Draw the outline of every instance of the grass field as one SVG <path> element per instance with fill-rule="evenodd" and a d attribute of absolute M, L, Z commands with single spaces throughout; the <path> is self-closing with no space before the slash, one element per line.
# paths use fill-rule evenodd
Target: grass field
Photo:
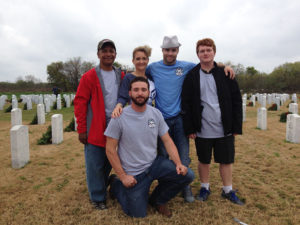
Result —
<path fill-rule="evenodd" d="M 250 225 L 295 225 L 300 224 L 300 145 L 286 142 L 285 137 L 286 123 L 279 123 L 279 114 L 288 110 L 284 105 L 281 111 L 268 112 L 268 128 L 265 132 L 256 128 L 256 114 L 257 108 L 247 107 L 247 118 L 243 126 L 244 135 L 236 137 L 236 160 L 233 174 L 234 188 L 239 190 L 238 194 L 246 201 L 245 206 L 237 206 L 220 197 L 222 184 L 219 176 L 217 164 L 212 164 L 211 173 L 211 184 L 212 194 L 207 202 L 184 203 L 182 197 L 178 196 L 170 201 L 169 205 L 173 212 L 173 216 L 169 219 L 162 217 L 149 206 L 147 218 L 137 219 L 128 217 L 124 214 L 116 200 L 108 199 L 108 210 L 98 211 L 92 208 L 89 201 L 85 178 L 85 169 L 83 147 L 78 141 L 76 132 L 64 133 L 64 140 L 62 144 L 42 146 L 35 144 L 50 124 L 51 115 L 55 113 L 62 113 L 64 118 L 64 127 L 66 127 L 73 117 L 73 108 L 65 109 L 58 111 L 52 111 L 46 117 L 46 125 L 29 125 L 30 151 L 30 163 L 21 169 L 12 169 L 11 165 L 10 142 L 10 113 L 0 112 L 0 224 L 124 224 L 183 224 L 224 225 L 239 224 L 232 220 L 236 218 Z M 192 159 L 191 167 L 197 175 L 197 161 L 194 143 L 190 142 L 190 155 Z M 23 111 L 23 124 L 28 125 L 36 112 L 36 107 L 30 111 Z M 198 174 L 191 186 L 195 194 L 200 186 Z M 23 104 L 19 104 L 20 109 Z"/>

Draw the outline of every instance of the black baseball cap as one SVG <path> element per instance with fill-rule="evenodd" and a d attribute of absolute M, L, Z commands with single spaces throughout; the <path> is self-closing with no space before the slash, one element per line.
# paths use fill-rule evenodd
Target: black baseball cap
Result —
<path fill-rule="evenodd" d="M 105 39 L 101 40 L 98 44 L 98 50 L 97 48 L 98 51 L 104 47 L 105 46 L 109 44 L 110 45 L 116 50 L 116 49 L 115 45 L 113 41 L 109 39 Z"/>

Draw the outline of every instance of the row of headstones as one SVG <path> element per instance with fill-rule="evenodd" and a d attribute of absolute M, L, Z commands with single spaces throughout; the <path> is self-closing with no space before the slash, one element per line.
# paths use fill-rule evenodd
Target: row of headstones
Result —
<path fill-rule="evenodd" d="M 290 99 L 290 96 L 287 94 L 275 94 L 277 93 L 269 94 L 257 94 L 259 93 L 256 94 L 251 96 L 250 99 L 250 100 L 253 104 L 253 106 L 255 106 L 256 98 L 258 99 L 258 103 L 264 108 L 266 108 L 267 96 L 270 96 L 270 98 L 268 99 L 273 99 L 270 103 L 269 102 L 269 100 L 268 101 L 268 105 L 269 103 L 270 105 L 273 101 L 274 100 L 277 106 L 277 110 L 279 111 L 280 110 L 280 106 Z M 292 95 L 292 101 L 295 103 L 290 103 L 289 106 L 289 112 L 298 114 L 298 112 L 297 95 L 295 94 Z M 243 110 L 243 121 L 247 120 L 246 119 L 247 94 L 245 93 L 242 98 L 243 102 L 242 108 Z"/>
<path fill-rule="evenodd" d="M 296 103 L 290 103 L 289 107 L 291 114 L 287 114 L 286 133 L 286 140 L 293 143 L 300 143 L 300 117 L 298 114 L 298 104 Z M 264 107 L 260 107 L 257 111 L 257 128 L 258 128 L 262 130 L 266 130 L 267 128 L 267 109 Z"/>
<path fill-rule="evenodd" d="M 29 147 L 29 143 L 28 126 L 22 124 L 22 113 L 20 109 L 13 109 L 19 112 L 11 115 L 15 117 L 12 121 L 16 122 L 17 120 L 20 124 L 13 124 L 12 122 L 12 127 L 10 131 L 11 152 L 12 168 L 21 168 L 29 162 L 30 158 Z M 63 114 L 54 114 L 51 118 L 52 141 L 52 144 L 58 144 L 62 143 L 63 139 Z M 76 118 L 75 120 L 75 130 L 77 129 Z"/>
<path fill-rule="evenodd" d="M 15 108 L 17 109 L 12 109 L 11 114 L 11 125 L 12 127 L 16 125 L 22 125 L 22 110 L 19 108 Z M 45 113 L 43 104 L 38 104 L 37 107 L 37 118 L 38 124 L 44 124 L 45 122 Z M 77 125 L 75 116 L 74 115 L 75 126 L 75 130 L 77 129 Z"/>
<path fill-rule="evenodd" d="M 47 113 L 50 112 L 51 108 L 54 104 L 55 101 L 57 104 L 57 110 L 61 110 L 61 97 L 60 93 L 56 98 L 56 95 L 52 94 L 53 95 L 46 94 L 44 95 L 20 95 L 21 100 L 22 98 L 22 103 L 27 104 L 27 110 L 31 110 L 32 108 L 32 103 L 39 104 L 44 104 L 45 106 L 45 110 Z M 66 103 L 66 107 L 68 108 L 71 106 L 71 102 L 74 100 L 75 96 L 74 94 L 69 95 L 67 94 L 63 94 L 63 97 Z M 0 100 L 0 110 L 3 110 L 3 108 L 5 104 L 7 99 L 7 95 L 1 95 Z M 18 108 L 18 100 L 16 96 L 12 94 L 12 109 L 17 108 Z"/>
<path fill-rule="evenodd" d="M 273 103 L 274 103 L 278 106 L 277 107 L 278 112 L 280 110 L 280 106 L 284 105 L 286 101 L 287 101 L 290 99 L 290 95 L 288 94 L 279 94 L 275 93 L 269 94 L 261 94 L 257 93 L 253 95 L 251 95 L 250 100 L 253 104 L 254 107 L 257 99 L 259 104 L 263 107 L 267 108 L 266 107 L 268 102 L 269 105 Z M 292 94 L 292 101 L 295 103 L 297 103 L 297 96 L 294 92 L 294 94 Z M 243 104 L 246 104 L 247 102 L 247 96 L 246 92 L 243 96 Z"/>
<path fill-rule="evenodd" d="M 22 123 L 22 110 L 19 108 L 13 108 L 11 112 L 11 125 L 13 126 L 17 125 L 21 125 Z M 37 123 L 40 124 L 44 124 L 45 122 L 45 109 L 44 104 L 38 104 L 37 107 Z"/>

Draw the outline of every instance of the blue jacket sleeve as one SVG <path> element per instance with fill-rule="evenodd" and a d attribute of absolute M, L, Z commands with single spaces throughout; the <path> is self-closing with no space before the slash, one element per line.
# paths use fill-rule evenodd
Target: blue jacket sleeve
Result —
<path fill-rule="evenodd" d="M 151 65 L 148 65 L 146 69 L 146 73 L 145 71 L 147 78 L 152 81 L 153 81 L 152 75 L 151 72 Z"/>
<path fill-rule="evenodd" d="M 130 99 L 129 94 L 129 90 L 130 82 L 129 75 L 126 75 L 122 81 L 120 86 L 118 96 L 117 103 L 121 103 L 123 107 L 128 103 Z"/>

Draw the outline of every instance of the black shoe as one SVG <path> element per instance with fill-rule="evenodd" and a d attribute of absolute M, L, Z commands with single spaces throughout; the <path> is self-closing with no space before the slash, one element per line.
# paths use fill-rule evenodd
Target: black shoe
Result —
<path fill-rule="evenodd" d="M 107 201 L 102 201 L 98 202 L 92 202 L 92 206 L 93 205 L 95 209 L 99 210 L 103 210 L 107 209 L 106 202 Z"/>
<path fill-rule="evenodd" d="M 210 195 L 210 190 L 208 190 L 204 187 L 202 187 L 199 191 L 198 195 L 196 197 L 197 200 L 201 201 L 205 201 L 207 200 L 209 195 Z"/>
<path fill-rule="evenodd" d="M 112 191 L 112 184 L 115 180 L 116 178 L 117 180 L 117 175 L 113 174 L 111 174 L 108 179 L 109 191 L 109 195 L 112 200 L 116 199 L 115 198 L 115 197 Z"/>
<path fill-rule="evenodd" d="M 221 195 L 222 197 L 227 199 L 236 204 L 240 205 L 244 205 L 244 202 L 241 201 L 236 194 L 237 190 L 233 191 L 235 190 L 232 190 L 228 193 L 227 194 L 223 191 L 225 190 L 223 190 Z"/>

